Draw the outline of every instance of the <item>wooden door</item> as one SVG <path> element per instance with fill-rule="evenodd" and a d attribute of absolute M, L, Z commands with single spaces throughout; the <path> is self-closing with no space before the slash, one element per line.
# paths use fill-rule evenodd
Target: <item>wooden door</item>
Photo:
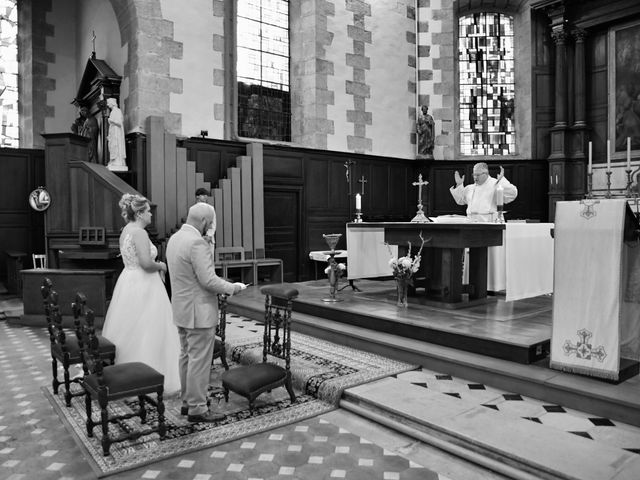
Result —
<path fill-rule="evenodd" d="M 303 242 L 302 235 L 301 209 L 302 188 L 298 186 L 273 186 L 265 185 L 264 194 L 265 240 L 265 251 L 266 257 L 280 258 L 283 262 L 283 274 L 285 282 L 294 282 L 300 278 L 301 260 Z"/>

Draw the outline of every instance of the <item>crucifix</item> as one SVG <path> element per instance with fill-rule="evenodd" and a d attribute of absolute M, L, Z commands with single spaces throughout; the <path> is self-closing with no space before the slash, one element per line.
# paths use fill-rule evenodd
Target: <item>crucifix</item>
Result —
<path fill-rule="evenodd" d="M 358 181 L 361 185 L 361 195 L 364 196 L 365 192 L 365 183 L 369 182 L 365 179 L 364 175 L 362 175 L 360 179 Z"/>
<path fill-rule="evenodd" d="M 423 181 L 422 174 L 419 174 L 417 182 L 412 183 L 413 186 L 418 186 L 418 210 L 415 217 L 410 221 L 416 223 L 426 223 L 430 221 L 424 214 L 423 210 L 422 199 L 422 186 L 428 185 L 429 181 Z"/>

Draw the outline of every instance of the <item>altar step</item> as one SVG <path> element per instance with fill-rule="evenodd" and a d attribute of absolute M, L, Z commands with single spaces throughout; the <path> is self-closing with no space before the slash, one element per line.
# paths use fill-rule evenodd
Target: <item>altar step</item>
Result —
<path fill-rule="evenodd" d="M 333 342 L 428 368 L 434 371 L 516 393 L 573 409 L 590 413 L 596 416 L 620 421 L 631 425 L 640 426 L 640 377 L 636 376 L 617 385 L 612 384 L 593 378 L 568 374 L 548 368 L 548 358 L 532 364 L 523 364 L 422 341 L 316 316 L 294 311 L 292 319 L 292 330 Z M 241 295 L 230 297 L 228 311 L 260 321 L 264 315 L 264 298 L 257 287 L 251 287 Z"/>
<path fill-rule="evenodd" d="M 431 445 L 509 477 L 522 480 L 559 479 L 592 480 L 622 479 L 637 480 L 640 476 L 640 454 L 550 426 L 482 405 L 464 398 L 456 398 L 438 391 L 389 377 L 346 390 L 340 402 L 340 407 Z"/>

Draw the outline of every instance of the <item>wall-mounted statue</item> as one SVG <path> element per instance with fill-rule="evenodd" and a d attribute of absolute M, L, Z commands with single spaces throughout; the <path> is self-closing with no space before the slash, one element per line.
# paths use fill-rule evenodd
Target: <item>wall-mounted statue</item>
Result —
<path fill-rule="evenodd" d="M 72 132 L 90 139 L 88 151 L 88 162 L 99 163 L 98 156 L 98 142 L 99 128 L 97 119 L 90 114 L 89 110 L 85 105 L 79 109 L 79 116 L 74 122 L 71 127 Z"/>
<path fill-rule="evenodd" d="M 420 110 L 416 124 L 416 129 L 418 145 L 418 156 L 421 158 L 426 158 L 433 159 L 435 124 L 433 117 L 428 112 L 428 107 L 424 104 Z"/>
<path fill-rule="evenodd" d="M 107 98 L 107 106 L 110 111 L 108 119 L 108 138 L 109 160 L 107 168 L 114 171 L 127 171 L 126 160 L 124 127 L 123 122 L 124 120 L 122 112 L 118 107 L 116 98 Z"/>

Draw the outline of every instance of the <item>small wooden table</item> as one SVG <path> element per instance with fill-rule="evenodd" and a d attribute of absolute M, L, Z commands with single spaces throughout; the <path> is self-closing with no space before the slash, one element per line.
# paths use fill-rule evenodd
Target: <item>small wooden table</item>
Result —
<path fill-rule="evenodd" d="M 407 242 L 411 242 L 412 246 L 419 247 L 421 243 L 420 234 L 426 239 L 431 239 L 425 246 L 433 254 L 433 258 L 421 263 L 421 270 L 432 269 L 426 273 L 437 285 L 437 289 L 426 288 L 425 297 L 436 305 L 451 308 L 458 308 L 487 302 L 487 247 L 502 245 L 504 224 L 482 223 L 422 223 L 400 222 L 363 222 L 361 223 L 348 223 L 347 228 L 356 232 L 360 229 L 383 229 L 386 243 L 406 248 Z M 469 301 L 463 301 L 462 273 L 464 248 L 469 248 Z M 423 251 L 423 256 L 426 257 L 428 252 Z"/>

